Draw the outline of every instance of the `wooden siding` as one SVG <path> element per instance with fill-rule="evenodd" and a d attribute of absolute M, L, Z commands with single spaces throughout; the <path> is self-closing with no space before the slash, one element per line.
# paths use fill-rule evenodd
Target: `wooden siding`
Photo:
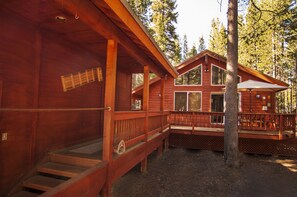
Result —
<path fill-rule="evenodd" d="M 131 108 L 131 99 L 132 79 L 132 75 L 119 70 L 117 73 L 116 91 L 115 110 L 118 111 L 129 111 Z"/>
<path fill-rule="evenodd" d="M 226 65 L 225 62 L 215 59 L 211 57 L 208 57 L 208 62 L 207 64 L 209 72 L 205 72 L 206 65 L 204 56 L 199 59 L 193 62 L 192 62 L 178 70 L 179 75 L 184 73 L 193 68 L 201 64 L 202 64 L 202 85 L 194 86 L 174 86 L 174 79 L 169 76 L 165 82 L 165 106 L 164 110 L 174 110 L 174 91 L 200 91 L 202 94 L 202 111 L 209 112 L 211 111 L 211 93 L 221 93 L 225 92 L 221 89 L 226 86 L 211 86 L 211 66 L 212 64 L 224 69 L 226 69 Z M 252 92 L 251 102 L 253 113 L 257 112 L 262 113 L 275 113 L 275 93 L 269 92 Z M 158 100 L 156 99 L 160 91 L 161 82 L 160 80 L 157 82 L 152 84 L 150 88 L 150 110 L 158 110 L 160 105 Z M 249 92 L 241 92 L 241 106 L 242 112 L 250 112 L 250 97 Z M 239 69 L 238 74 L 241 78 L 241 81 L 245 81 L 249 79 L 256 80 L 264 82 L 264 80 L 243 71 Z M 262 111 L 262 106 L 266 106 L 268 102 L 272 105 L 270 106 L 267 111 Z M 256 98 L 256 94 L 262 95 L 260 99 Z M 263 95 L 267 99 L 263 100 Z"/>

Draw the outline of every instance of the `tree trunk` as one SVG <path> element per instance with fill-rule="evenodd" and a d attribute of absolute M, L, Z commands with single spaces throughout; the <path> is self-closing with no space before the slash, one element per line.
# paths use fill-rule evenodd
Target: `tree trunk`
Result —
<path fill-rule="evenodd" d="M 226 89 L 226 98 L 225 100 L 226 104 L 225 119 L 224 142 L 224 156 L 225 164 L 232 166 L 239 166 L 238 151 L 238 116 L 237 93 L 237 81 L 238 59 L 238 36 L 237 19 L 237 15 L 238 9 L 237 0 L 229 0 L 228 7 L 228 27 L 227 64 Z"/>

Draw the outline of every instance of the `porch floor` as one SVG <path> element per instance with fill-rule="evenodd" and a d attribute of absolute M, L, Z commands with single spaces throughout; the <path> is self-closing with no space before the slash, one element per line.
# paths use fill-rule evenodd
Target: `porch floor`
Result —
<path fill-rule="evenodd" d="M 239 136 L 239 137 L 246 138 L 255 138 L 266 139 L 264 138 L 270 139 L 274 139 L 279 140 L 279 132 L 277 131 L 269 131 L 271 130 L 266 131 L 248 130 L 238 130 Z M 224 128 L 219 128 L 201 127 L 194 127 L 194 132 L 193 134 L 198 133 L 201 135 L 220 136 L 222 136 L 224 132 Z M 192 128 L 191 126 L 183 126 L 171 125 L 170 130 L 171 128 L 171 132 L 177 133 L 192 134 Z M 295 137 L 293 132 L 291 131 L 283 131 L 281 140 L 282 139 L 288 138 Z"/>

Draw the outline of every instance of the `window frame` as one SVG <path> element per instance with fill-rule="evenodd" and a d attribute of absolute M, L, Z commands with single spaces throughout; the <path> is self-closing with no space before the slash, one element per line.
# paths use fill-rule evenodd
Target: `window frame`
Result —
<path fill-rule="evenodd" d="M 200 64 L 183 73 L 178 76 L 178 77 L 187 73 L 199 67 L 200 67 L 201 79 L 201 83 L 199 84 L 193 84 L 179 85 L 176 84 L 176 79 L 174 79 L 174 86 L 180 86 L 178 87 L 187 86 L 202 86 L 203 84 L 203 75 L 202 68 L 202 64 Z"/>
<path fill-rule="evenodd" d="M 211 74 L 210 78 L 211 82 L 211 86 L 215 86 L 216 87 L 220 86 L 224 86 L 227 84 L 223 83 L 225 84 L 213 84 L 213 67 L 217 67 L 217 68 L 225 71 L 226 74 L 226 69 L 225 69 L 214 64 L 211 64 Z M 240 78 L 239 79 L 238 83 L 240 83 L 242 81 L 242 77 L 240 75 L 236 75 Z"/>
<path fill-rule="evenodd" d="M 189 112 L 189 100 L 188 102 L 189 97 L 189 93 L 200 93 L 201 97 L 200 102 L 200 110 L 194 112 L 200 112 L 204 111 L 202 109 L 202 102 L 203 104 L 202 99 L 203 99 L 202 95 L 203 97 L 202 91 L 174 91 L 174 98 L 173 107 L 174 111 L 176 111 L 175 107 L 176 99 L 176 93 L 180 93 L 182 92 L 186 93 L 187 97 L 186 102 L 186 112 Z"/>

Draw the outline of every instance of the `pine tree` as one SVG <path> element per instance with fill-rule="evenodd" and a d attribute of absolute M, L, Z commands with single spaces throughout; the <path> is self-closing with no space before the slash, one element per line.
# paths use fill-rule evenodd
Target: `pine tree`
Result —
<path fill-rule="evenodd" d="M 201 37 L 199 37 L 198 43 L 198 47 L 197 52 L 199 53 L 205 50 L 206 48 L 205 41 L 202 35 Z"/>
<path fill-rule="evenodd" d="M 190 50 L 187 55 L 187 58 L 190 58 L 196 55 L 197 54 L 197 50 L 195 44 L 193 44 L 192 48 Z"/>
<path fill-rule="evenodd" d="M 153 34 L 153 36 L 161 49 L 167 56 L 170 60 L 172 60 L 175 54 L 176 44 L 176 39 L 178 39 L 178 37 L 176 33 L 176 29 L 175 25 L 177 21 L 177 19 L 178 13 L 174 10 L 176 10 L 176 0 L 165 0 L 167 1 L 159 0 L 153 0 L 152 3 L 151 10 L 152 8 L 152 27 L 151 27 Z"/>
<path fill-rule="evenodd" d="M 212 20 L 210 36 L 209 43 L 209 49 L 223 56 L 226 56 L 227 42 L 227 38 L 226 29 L 223 24 L 218 18 Z"/>
<path fill-rule="evenodd" d="M 297 83 L 293 83 L 296 78 L 296 71 L 294 72 L 296 65 L 296 56 L 291 54 L 296 54 L 296 39 L 289 39 L 296 37 L 296 1 L 290 0 L 250 0 L 249 2 L 248 9 L 245 16 L 242 17 L 240 23 L 243 27 L 240 27 L 240 39 L 239 56 L 240 62 L 257 70 L 281 80 L 293 85 Z M 279 106 L 279 109 L 283 111 L 288 111 L 289 107 L 282 101 L 290 100 L 291 94 L 283 92 L 277 96 L 279 103 L 284 104 Z M 292 102 L 296 102 L 293 98 Z"/>
<path fill-rule="evenodd" d="M 180 63 L 182 59 L 181 48 L 181 44 L 180 44 L 181 42 L 179 38 L 178 38 L 176 39 L 175 40 L 175 50 L 174 54 L 173 61 L 172 61 L 174 65 L 176 65 Z"/>
<path fill-rule="evenodd" d="M 226 164 L 230 166 L 239 166 L 239 160 L 238 153 L 239 155 L 238 144 L 238 106 L 233 104 L 237 102 L 237 81 L 238 59 L 238 27 L 237 29 L 238 5 L 237 0 L 229 0 L 228 7 L 228 38 L 227 59 L 227 63 L 226 68 L 227 72 L 226 81 L 226 106 L 225 117 L 224 140 L 224 159 Z"/>
<path fill-rule="evenodd" d="M 188 47 L 188 43 L 187 36 L 185 35 L 183 36 L 182 51 L 182 60 L 183 60 L 187 59 L 187 55 L 189 50 Z"/>
<path fill-rule="evenodd" d="M 149 29 L 150 25 L 150 12 L 151 0 L 127 0 L 127 1 L 130 5 L 132 9 L 144 25 L 146 27 Z"/>

